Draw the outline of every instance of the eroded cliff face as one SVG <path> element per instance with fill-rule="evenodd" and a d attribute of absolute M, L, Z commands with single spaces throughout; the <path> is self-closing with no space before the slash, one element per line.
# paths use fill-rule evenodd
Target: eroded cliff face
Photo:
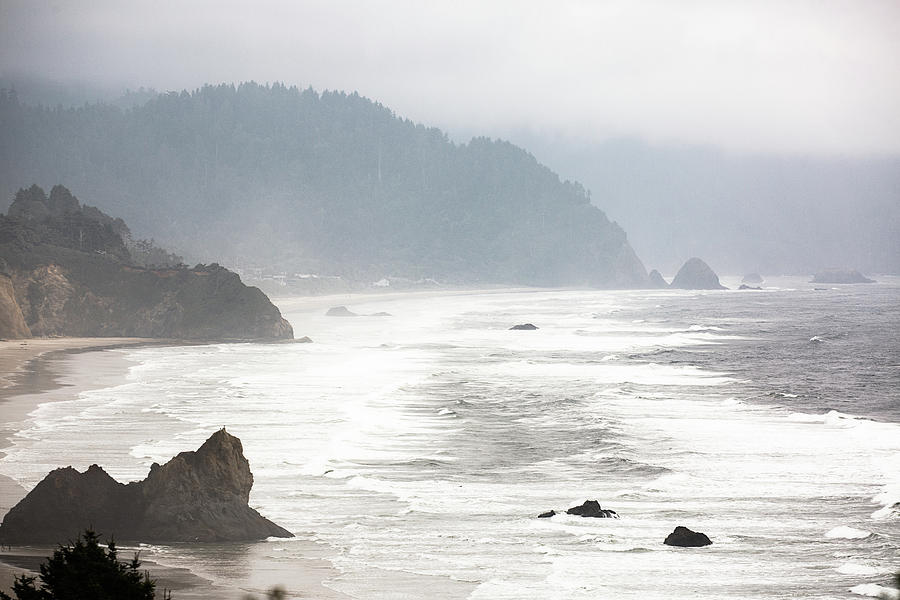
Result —
<path fill-rule="evenodd" d="M 72 308 L 70 304 L 73 300 L 77 302 L 75 289 L 65 275 L 63 269 L 58 265 L 53 264 L 40 266 L 28 272 L 16 272 L 13 282 L 16 292 L 16 299 L 33 336 L 43 336 L 66 335 L 63 331 L 68 329 L 67 314 Z M 70 310 L 65 308 L 70 305 Z"/>
<path fill-rule="evenodd" d="M 43 199 L 43 191 L 35 187 L 21 191 L 9 212 L 14 218 L 0 216 L 0 249 L 6 280 L 0 283 L 0 336 L 12 338 L 35 336 L 117 336 L 212 340 L 235 339 L 292 339 L 292 327 L 259 289 L 245 286 L 236 274 L 216 264 L 184 267 L 145 268 L 132 263 L 118 230 L 126 226 L 91 207 L 80 208 L 75 198 L 54 188 L 55 204 Z"/>
<path fill-rule="evenodd" d="M 99 261 L 95 264 L 81 265 L 78 273 L 61 264 L 43 265 L 29 271 L 17 272 L 12 282 L 16 306 L 7 307 L 12 313 L 18 308 L 32 336 L 110 336 L 197 339 L 282 339 L 294 337 L 291 326 L 262 292 L 242 284 L 237 275 L 218 265 L 173 269 L 148 269 L 117 265 Z M 28 331 L 19 329 L 16 335 L 10 334 L 6 337 L 28 337 Z"/>
<path fill-rule="evenodd" d="M 125 485 L 114 480 L 95 464 L 82 473 L 70 467 L 54 470 L 6 515 L 0 528 L 0 543 L 17 544 L 52 544 L 75 538 L 88 526 L 120 541 L 163 542 L 211 542 L 260 540 L 269 537 L 294 537 L 290 532 L 266 519 L 248 505 L 253 478 L 239 439 L 223 430 L 215 432 L 197 451 L 182 452 L 163 465 L 154 464 L 145 480 Z"/>
<path fill-rule="evenodd" d="M 10 338 L 14 339 L 31 337 L 31 332 L 26 323 L 25 319 L 15 295 L 15 291 L 12 280 L 9 276 L 0 273 L 0 338 Z"/>

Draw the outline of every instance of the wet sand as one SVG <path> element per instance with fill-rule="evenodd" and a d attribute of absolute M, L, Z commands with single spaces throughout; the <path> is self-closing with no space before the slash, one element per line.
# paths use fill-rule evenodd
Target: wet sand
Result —
<path fill-rule="evenodd" d="M 33 370 L 26 368 L 32 360 L 51 352 L 74 352 L 141 345 L 166 343 L 165 340 L 159 340 L 143 338 L 35 338 L 33 339 L 9 340 L 0 340 L 0 400 L 14 394 L 16 395 L 51 388 L 54 384 L 53 380 L 46 377 L 35 377 Z"/>
<path fill-rule="evenodd" d="M 8 340 L 0 341 L 0 458 L 11 444 L 11 440 L 27 421 L 29 414 L 42 403 L 73 399 L 83 390 L 116 385 L 120 381 L 124 382 L 131 363 L 123 353 L 102 351 L 135 346 L 172 344 L 172 341 L 132 338 L 56 338 L 52 339 Z M 162 590 L 172 590 L 174 600 L 234 599 L 241 600 L 251 593 L 262 600 L 265 591 L 275 585 L 283 585 L 288 591 L 288 597 L 317 598 L 324 600 L 340 600 L 348 597 L 324 586 L 324 581 L 340 575 L 310 541 L 308 560 L 286 564 L 258 556 L 261 545 L 249 545 L 245 558 L 252 566 L 250 575 L 234 586 L 214 585 L 212 580 L 162 558 L 162 564 L 154 560 L 152 548 L 141 550 L 143 566 L 157 582 L 158 597 L 162 597 Z M 15 577 L 24 574 L 36 576 L 40 564 L 53 553 L 53 547 L 0 547 L 0 590 L 9 593 Z M 28 490 L 9 477 L 0 475 L 0 518 L 26 495 Z M 130 558 L 135 550 L 124 545 L 120 550 L 120 558 Z M 92 356 L 72 360 L 72 355 L 91 351 Z M 229 548 L 240 556 L 239 547 Z M 85 368 L 85 359 L 89 360 L 89 368 Z M 209 575 L 218 579 L 216 572 Z M 83 366 L 76 369 L 75 362 Z"/>

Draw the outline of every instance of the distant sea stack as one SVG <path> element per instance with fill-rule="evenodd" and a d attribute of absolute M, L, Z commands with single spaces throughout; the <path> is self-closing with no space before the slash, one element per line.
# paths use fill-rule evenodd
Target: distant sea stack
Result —
<path fill-rule="evenodd" d="M 649 274 L 649 283 L 651 288 L 658 289 L 664 289 L 669 287 L 669 283 L 667 283 L 659 271 L 654 268 Z"/>
<path fill-rule="evenodd" d="M 689 259 L 680 269 L 673 280 L 670 286 L 670 288 L 692 290 L 723 290 L 727 288 L 720 283 L 718 277 L 708 265 L 701 259 L 695 257 Z"/>
<path fill-rule="evenodd" d="M 762 284 L 763 280 L 762 276 L 755 272 L 751 273 L 745 275 L 742 279 L 742 283 L 747 284 Z"/>
<path fill-rule="evenodd" d="M 351 311 L 345 306 L 336 306 L 328 309 L 325 316 L 342 317 L 352 317 L 359 316 L 358 314 Z"/>
<path fill-rule="evenodd" d="M 53 470 L 21 501 L 7 513 L 0 527 L 0 544 L 57 544 L 76 538 L 85 528 L 91 528 L 119 541 L 148 542 L 215 542 L 260 540 L 269 537 L 294 537 L 290 532 L 266 519 L 248 505 L 253 479 L 239 439 L 227 433 L 224 428 L 215 433 L 196 451 L 182 452 L 162 466 L 154 463 L 146 479 L 125 485 L 114 480 L 99 466 L 93 465 L 81 473 L 70 467 Z"/>
<path fill-rule="evenodd" d="M 245 286 L 238 275 L 216 264 L 189 267 L 171 262 L 172 256 L 144 241 L 133 243 L 126 223 L 89 206 L 83 206 L 64 186 L 55 186 L 48 197 L 37 185 L 18 191 L 7 216 L 0 215 L 0 283 L 0 337 L 23 338 L 34 336 L 115 336 L 215 340 L 238 339 L 292 339 L 294 331 L 278 310 L 259 289 Z M 163 264 L 149 265 L 148 260 L 160 259 Z"/>
<path fill-rule="evenodd" d="M 837 284 L 874 283 L 875 281 L 866 277 L 857 270 L 829 269 L 815 274 L 811 282 L 812 283 Z"/>

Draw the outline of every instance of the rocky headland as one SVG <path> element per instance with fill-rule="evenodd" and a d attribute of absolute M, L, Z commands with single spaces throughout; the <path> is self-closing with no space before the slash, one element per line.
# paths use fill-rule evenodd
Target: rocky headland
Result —
<path fill-rule="evenodd" d="M 39 186 L 19 191 L 6 216 L 0 215 L 0 338 L 26 338 L 34 336 L 143 337 L 200 340 L 255 339 L 292 339 L 292 328 L 261 290 L 243 285 L 238 275 L 216 264 L 190 267 L 178 264 L 147 266 L 134 258 L 135 251 L 125 245 L 131 235 L 125 223 L 81 203 L 63 186 L 54 186 L 48 197 Z"/>
<path fill-rule="evenodd" d="M 91 465 L 84 473 L 69 467 L 53 470 L 22 500 L 8 512 L 0 526 L 0 544 L 55 544 L 76 538 L 87 527 L 120 541 L 161 542 L 215 542 L 260 540 L 269 537 L 294 537 L 291 533 L 263 517 L 248 505 L 253 478 L 239 439 L 227 433 L 224 428 L 215 433 L 196 451 L 182 452 L 162 466 L 154 463 L 145 480 L 123 484 L 116 481 L 97 465 Z"/>

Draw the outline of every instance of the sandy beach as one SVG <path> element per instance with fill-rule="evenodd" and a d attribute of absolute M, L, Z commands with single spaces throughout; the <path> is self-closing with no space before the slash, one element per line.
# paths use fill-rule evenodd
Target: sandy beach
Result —
<path fill-rule="evenodd" d="M 26 377 L 30 374 L 26 368 L 29 362 L 47 353 L 67 351 L 83 351 L 139 345 L 166 343 L 162 340 L 142 338 L 32 338 L 34 339 L 0 340 L 0 399 L 16 394 L 27 393 L 29 384 L 45 385 L 53 386 L 51 381 Z"/>

